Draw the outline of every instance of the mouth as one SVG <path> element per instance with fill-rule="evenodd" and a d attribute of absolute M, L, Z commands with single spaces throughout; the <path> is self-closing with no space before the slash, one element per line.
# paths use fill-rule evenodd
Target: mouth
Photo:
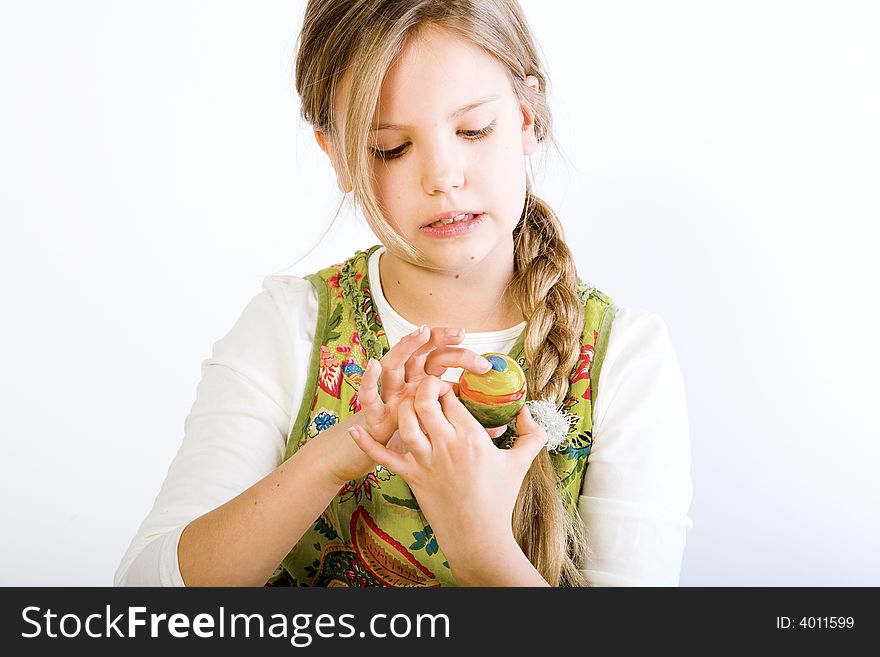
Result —
<path fill-rule="evenodd" d="M 436 214 L 430 222 L 422 225 L 422 228 L 439 228 L 454 223 L 460 223 L 470 221 L 477 217 L 482 216 L 483 212 L 455 211 Z"/>

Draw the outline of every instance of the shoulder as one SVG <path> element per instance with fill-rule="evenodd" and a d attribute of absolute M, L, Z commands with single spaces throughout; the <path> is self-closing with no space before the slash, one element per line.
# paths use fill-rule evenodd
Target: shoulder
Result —
<path fill-rule="evenodd" d="M 632 307 L 616 306 L 616 312 L 612 326 L 611 339 L 619 347 L 626 347 L 631 350 L 635 349 L 656 347 L 665 349 L 672 347 L 667 323 L 661 315 L 653 311 Z"/>
<path fill-rule="evenodd" d="M 654 311 L 631 307 L 617 307 L 611 327 L 605 361 L 605 368 L 612 368 L 617 373 L 635 371 L 660 373 L 670 376 L 680 376 L 678 361 L 673 343 L 667 323 L 661 315 Z"/>
<path fill-rule="evenodd" d="M 261 290 L 250 300 L 242 313 L 241 319 L 260 323 L 277 322 L 290 323 L 295 315 L 309 315 L 312 307 L 316 306 L 316 294 L 314 286 L 307 279 L 290 275 L 269 275 L 264 277 Z"/>
<path fill-rule="evenodd" d="M 613 319 L 617 309 L 613 302 L 611 297 L 592 284 L 578 280 L 577 294 L 583 306 L 584 314 L 583 339 L 588 343 L 594 343 L 599 339 L 600 333 L 607 334 L 607 327 Z M 603 335 L 602 339 L 604 340 L 608 337 Z"/>
<path fill-rule="evenodd" d="M 584 305 L 595 304 L 604 306 L 611 305 L 612 301 L 611 297 L 603 292 L 597 287 L 580 279 L 579 278 L 577 288 L 577 293 Z"/>
<path fill-rule="evenodd" d="M 303 278 L 285 275 L 270 275 L 263 278 L 261 290 L 249 300 L 230 329 L 214 346 L 214 356 L 250 354 L 267 349 L 272 345 L 276 348 L 288 344 L 291 339 L 295 341 L 305 340 L 310 342 L 313 334 L 317 307 L 317 298 L 313 285 Z"/>
<path fill-rule="evenodd" d="M 245 312 L 256 316 L 273 314 L 291 327 L 305 327 L 308 333 L 313 336 L 320 305 L 341 297 L 340 290 L 350 278 L 355 284 L 364 277 L 370 257 L 381 245 L 376 245 L 357 251 L 343 262 L 334 263 L 321 268 L 313 273 L 301 276 L 286 274 L 273 274 L 265 276 L 262 283 L 262 291 L 254 297 Z"/>
<path fill-rule="evenodd" d="M 668 325 L 661 315 L 653 311 L 630 307 L 619 307 L 612 323 L 599 383 L 595 423 L 598 428 L 604 422 L 606 413 L 617 415 L 640 412 L 644 413 L 653 412 L 658 419 L 663 418 L 665 422 L 680 425 L 681 433 L 687 435 L 687 412 L 684 379 Z"/>
<path fill-rule="evenodd" d="M 266 275 L 262 282 L 262 290 L 251 301 L 241 317 L 265 324 L 277 324 L 286 328 L 292 338 L 310 340 L 314 332 L 314 325 L 317 312 L 318 300 L 315 286 L 305 278 L 296 275 Z"/>
<path fill-rule="evenodd" d="M 262 292 L 256 296 L 263 299 L 265 303 L 269 303 L 279 306 L 287 306 L 291 304 L 307 303 L 315 297 L 315 287 L 307 278 L 291 275 L 275 275 L 265 276 L 262 282 Z"/>

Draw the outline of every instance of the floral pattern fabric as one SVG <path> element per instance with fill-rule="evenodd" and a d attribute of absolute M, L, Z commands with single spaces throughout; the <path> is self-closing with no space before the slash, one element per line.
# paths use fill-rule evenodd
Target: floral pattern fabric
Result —
<path fill-rule="evenodd" d="M 364 477 L 347 482 L 279 566 L 266 585 L 281 586 L 377 586 L 432 587 L 456 585 L 445 556 L 406 481 L 380 465 Z M 319 314 L 310 379 L 307 384 L 301 408 L 288 441 L 285 459 L 321 432 L 361 410 L 357 393 L 368 358 L 380 359 L 390 348 L 370 291 L 368 259 L 377 246 L 358 252 L 348 260 L 307 277 L 319 293 Z M 571 373 L 569 394 L 563 408 L 579 418 L 566 442 L 550 456 L 560 481 L 560 489 L 570 513 L 576 513 L 576 504 L 585 473 L 592 437 L 591 370 L 604 314 L 615 309 L 608 296 L 582 283 L 578 291 L 584 304 L 585 323 L 579 359 Z M 528 367 L 522 352 L 522 335 L 509 354 L 527 371 Z M 501 449 L 511 444 L 509 432 L 495 441 Z"/>

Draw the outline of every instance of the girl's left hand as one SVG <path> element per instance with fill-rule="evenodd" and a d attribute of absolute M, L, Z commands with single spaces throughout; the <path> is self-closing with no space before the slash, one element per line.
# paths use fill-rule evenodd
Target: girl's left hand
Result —
<path fill-rule="evenodd" d="M 497 448 L 487 432 L 466 409 L 448 386 L 442 386 L 438 377 L 428 376 L 418 386 L 414 395 L 402 401 L 398 409 L 399 437 L 407 451 L 399 454 L 374 440 L 360 425 L 349 430 L 354 441 L 363 452 L 405 480 L 410 486 L 452 569 L 474 570 L 480 567 L 479 559 L 489 564 L 499 543 L 508 547 L 513 541 L 511 522 L 513 508 L 525 475 L 535 457 L 546 444 L 546 432 L 532 418 L 525 405 L 516 417 L 518 437 L 514 446 L 506 450 Z"/>

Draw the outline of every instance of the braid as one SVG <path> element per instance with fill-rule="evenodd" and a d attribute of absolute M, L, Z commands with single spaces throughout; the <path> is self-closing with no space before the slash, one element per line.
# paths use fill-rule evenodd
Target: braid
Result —
<path fill-rule="evenodd" d="M 529 364 L 526 376 L 531 399 L 545 397 L 560 405 L 568 392 L 570 372 L 577 360 L 584 321 L 583 308 L 577 293 L 577 274 L 573 258 L 565 242 L 561 223 L 549 207 L 528 189 L 523 215 L 514 233 L 515 251 L 515 273 L 510 288 L 511 299 L 518 305 L 527 323 L 524 339 L 524 351 Z M 513 513 L 514 535 L 528 558 L 550 584 L 575 586 L 584 584 L 580 570 L 583 561 L 584 531 L 580 519 L 569 514 L 560 495 L 558 478 L 547 451 L 543 449 L 534 460 L 524 479 Z"/>

